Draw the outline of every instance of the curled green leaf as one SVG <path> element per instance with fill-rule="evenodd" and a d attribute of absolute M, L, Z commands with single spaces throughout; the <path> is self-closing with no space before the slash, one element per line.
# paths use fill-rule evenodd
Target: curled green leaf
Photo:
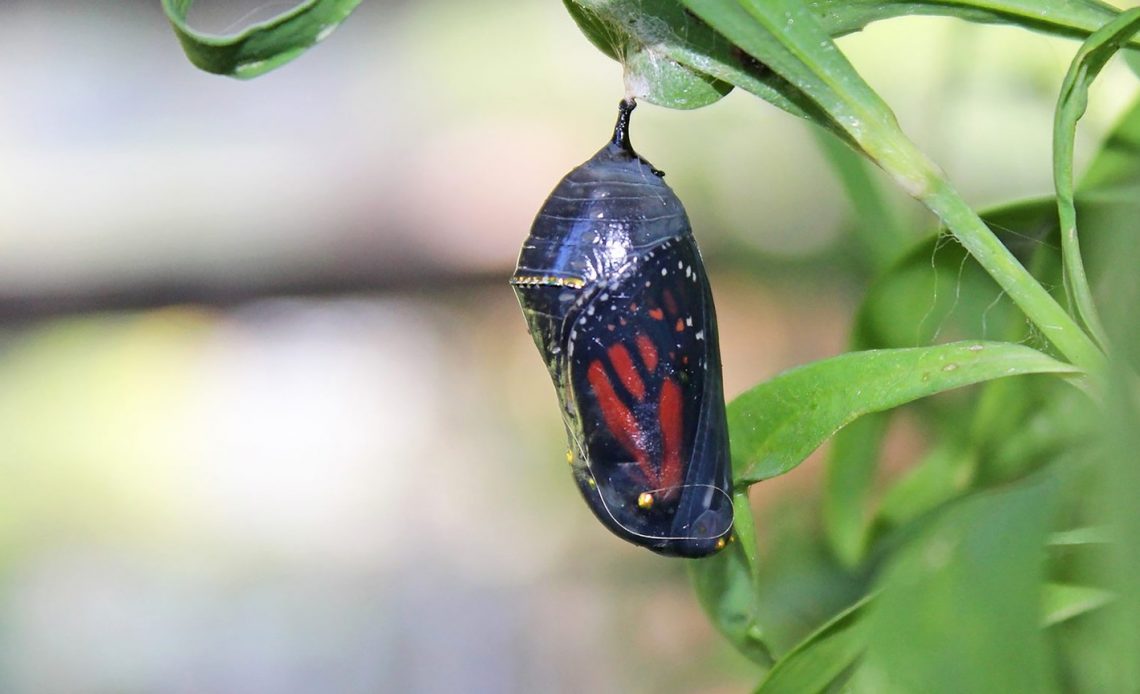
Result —
<path fill-rule="evenodd" d="M 207 72 L 244 79 L 256 77 L 289 62 L 317 43 L 325 39 L 354 10 L 361 0 L 307 0 L 289 11 L 265 22 L 255 24 L 236 34 L 223 36 L 207 34 L 192 29 L 187 22 L 187 15 L 194 0 L 162 0 L 162 6 L 187 56 L 194 65 Z"/>
<path fill-rule="evenodd" d="M 1089 88 L 1108 60 L 1125 45 L 1130 38 L 1140 30 L 1140 7 L 1123 13 L 1090 36 L 1075 56 L 1063 82 L 1054 120 L 1054 143 L 1053 166 L 1061 233 L 1063 263 L 1066 290 L 1076 312 L 1090 332 L 1104 346 L 1107 340 L 1092 294 L 1081 255 L 1076 222 L 1073 176 L 1073 158 L 1076 123 L 1087 109 Z"/>

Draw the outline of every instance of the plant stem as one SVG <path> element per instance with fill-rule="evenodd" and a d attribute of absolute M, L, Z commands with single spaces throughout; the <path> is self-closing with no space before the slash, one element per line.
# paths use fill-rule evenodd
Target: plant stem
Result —
<path fill-rule="evenodd" d="M 852 134 L 867 155 L 895 179 L 896 183 L 932 211 L 962 245 L 1058 350 L 1073 364 L 1087 371 L 1096 382 L 1103 377 L 1107 365 L 1105 355 L 1089 336 L 1010 252 L 954 188 L 941 171 L 902 131 L 892 117 L 865 122 Z"/>
<path fill-rule="evenodd" d="M 1074 364 L 1095 375 L 1104 373 L 1105 357 L 1095 344 L 1072 318 L 1008 250 L 946 180 L 939 176 L 930 176 L 928 189 L 917 197 L 942 220 L 948 229 L 1055 347 Z"/>

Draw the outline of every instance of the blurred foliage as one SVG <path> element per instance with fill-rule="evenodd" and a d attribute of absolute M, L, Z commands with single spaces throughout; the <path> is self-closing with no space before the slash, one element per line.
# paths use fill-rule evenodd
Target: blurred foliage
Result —
<path fill-rule="evenodd" d="M 570 13 L 592 42 L 626 68 L 627 89 L 650 101 L 680 109 L 715 103 L 734 84 L 823 128 L 831 159 L 860 216 L 862 264 L 880 273 L 864 296 L 851 336 L 852 353 L 802 367 L 759 385 L 731 404 L 738 527 L 736 539 L 721 555 L 689 564 L 697 595 L 715 625 L 741 652 L 767 670 L 760 691 L 1125 691 L 1140 687 L 1140 510 L 1132 497 L 1140 482 L 1134 451 L 1140 449 L 1140 330 L 1131 313 L 1138 299 L 1139 254 L 1133 228 L 1138 206 L 1140 103 L 1122 121 L 1073 193 L 1073 137 L 1092 79 L 1112 54 L 1133 42 L 1140 18 L 1095 0 L 978 2 L 741 0 L 565 0 Z M 1001 23 L 1088 40 L 1075 58 L 1058 103 L 1054 158 L 1057 198 L 1008 203 L 976 218 L 933 164 L 900 134 L 889 107 L 849 64 L 830 38 L 904 14 L 941 14 L 971 21 Z M 771 558 L 758 557 L 746 488 L 790 471 L 833 434 L 821 508 L 798 507 L 806 522 L 775 522 Z M 954 240 L 937 235 L 901 249 L 906 237 L 881 200 L 864 164 L 851 153 L 865 154 L 941 217 Z M 898 421 L 893 409 L 921 398 L 905 411 L 925 443 L 918 463 L 882 486 L 884 449 Z M 270 42 L 256 53 L 257 70 L 290 59 L 332 25 L 310 24 L 301 42 L 273 32 L 272 22 L 246 34 Z M 229 67 L 197 58 L 221 72 L 254 74 L 244 58 Z M 208 50 L 208 40 L 180 31 L 188 52 Z M 823 532 L 809 519 L 823 516 Z M 984 382 L 964 392 L 944 392 Z"/>

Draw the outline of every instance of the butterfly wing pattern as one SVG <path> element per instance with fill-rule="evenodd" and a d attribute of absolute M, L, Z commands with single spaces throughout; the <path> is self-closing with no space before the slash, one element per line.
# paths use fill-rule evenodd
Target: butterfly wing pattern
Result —
<path fill-rule="evenodd" d="M 561 397 L 570 450 L 568 454 L 580 490 L 598 519 L 620 537 L 665 555 L 704 557 L 721 549 L 730 536 L 733 510 L 729 482 L 729 454 L 715 311 L 707 277 L 683 207 L 657 170 L 633 151 L 628 139 L 628 121 L 633 102 L 623 102 L 613 141 L 560 182 L 535 220 L 512 281 L 531 331 Z"/>

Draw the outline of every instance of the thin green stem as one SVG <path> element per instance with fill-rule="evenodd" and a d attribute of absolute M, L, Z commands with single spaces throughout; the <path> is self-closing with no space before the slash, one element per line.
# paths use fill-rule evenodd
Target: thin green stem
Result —
<path fill-rule="evenodd" d="M 1107 346 L 1108 342 L 1093 296 L 1082 259 L 1078 237 L 1073 180 L 1073 158 L 1076 124 L 1086 111 L 1089 95 L 1089 88 L 1106 63 L 1140 28 L 1140 7 L 1123 13 L 1092 34 L 1083 44 L 1072 62 L 1063 82 L 1055 114 L 1053 137 L 1053 168 L 1060 227 L 1065 285 L 1072 309 L 1102 346 Z"/>
<path fill-rule="evenodd" d="M 1105 357 L 1096 345 L 1072 318 L 1008 250 L 946 180 L 940 177 L 931 177 L 929 189 L 919 196 L 920 200 L 941 219 L 948 229 L 1055 347 L 1074 364 L 1093 374 L 1103 374 Z"/>
<path fill-rule="evenodd" d="M 880 123 L 865 131 L 859 141 L 866 153 L 905 189 L 935 214 L 953 235 L 1046 337 L 1070 362 L 1088 372 L 1096 379 L 1105 372 L 1105 355 L 1091 338 L 1009 251 L 953 187 L 942 172 L 892 123 Z"/>
<path fill-rule="evenodd" d="M 747 636 L 757 649 L 761 650 L 771 664 L 775 659 L 769 649 L 762 626 L 756 620 L 758 609 L 757 605 L 760 576 L 759 569 L 759 560 L 757 556 L 758 546 L 752 510 L 746 487 L 733 493 L 734 517 L 733 540 L 741 544 L 748 566 L 753 595 L 753 600 L 749 610 L 753 622 L 748 627 Z"/>

